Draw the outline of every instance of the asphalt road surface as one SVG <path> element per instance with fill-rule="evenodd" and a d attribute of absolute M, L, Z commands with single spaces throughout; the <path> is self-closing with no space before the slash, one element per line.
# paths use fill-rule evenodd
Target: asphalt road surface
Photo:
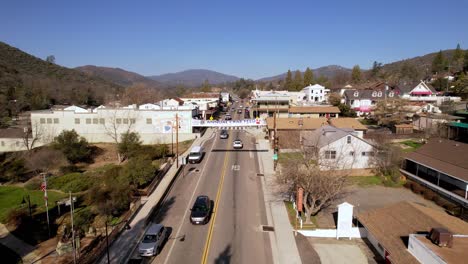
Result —
<path fill-rule="evenodd" d="M 201 163 L 187 165 L 172 187 L 158 213 L 152 220 L 157 223 L 161 223 L 170 228 L 171 233 L 168 241 L 164 246 L 159 255 L 153 258 L 147 258 L 144 262 L 153 263 L 272 263 L 271 245 L 268 234 L 262 231 L 262 226 L 267 224 L 263 195 L 260 179 L 256 174 L 259 173 L 257 155 L 256 145 L 253 136 L 242 130 L 229 130 L 229 139 L 219 139 L 219 132 L 213 134 L 204 144 L 205 155 Z M 189 220 L 190 210 L 197 195 L 208 195 L 214 202 L 214 211 L 208 224 L 204 225 L 192 225 Z M 244 144 L 243 150 L 234 150 L 231 142 L 236 139 L 241 139 Z M 242 119 L 244 115 L 235 113 L 232 119 Z M 239 104 L 235 104 L 236 110 Z"/>

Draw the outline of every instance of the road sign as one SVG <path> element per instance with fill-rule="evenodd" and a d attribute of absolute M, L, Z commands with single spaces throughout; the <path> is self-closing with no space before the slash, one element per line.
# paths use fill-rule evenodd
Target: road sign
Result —
<path fill-rule="evenodd" d="M 213 116 L 211 116 L 210 118 L 211 122 L 213 120 Z"/>
<path fill-rule="evenodd" d="M 273 154 L 273 160 L 278 160 L 278 154 Z"/>

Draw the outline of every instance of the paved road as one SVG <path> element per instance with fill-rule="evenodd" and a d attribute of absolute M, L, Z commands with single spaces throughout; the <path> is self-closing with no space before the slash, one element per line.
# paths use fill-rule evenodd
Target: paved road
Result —
<path fill-rule="evenodd" d="M 219 133 L 214 134 L 204 145 L 205 155 L 201 163 L 187 166 L 184 173 L 176 180 L 165 201 L 159 214 L 152 220 L 172 228 L 170 238 L 160 254 L 154 258 L 144 261 L 154 263 L 273 263 L 269 236 L 260 229 L 267 222 L 260 179 L 257 175 L 258 171 L 256 144 L 254 138 L 246 131 L 230 130 L 228 139 L 219 139 Z M 189 221 L 190 209 L 197 195 L 208 195 L 215 203 L 215 211 L 209 223 L 203 226 L 194 226 Z M 244 144 L 244 150 L 232 150 L 232 141 L 237 138 L 241 139 Z M 235 113 L 234 119 L 242 119 L 243 115 Z"/>

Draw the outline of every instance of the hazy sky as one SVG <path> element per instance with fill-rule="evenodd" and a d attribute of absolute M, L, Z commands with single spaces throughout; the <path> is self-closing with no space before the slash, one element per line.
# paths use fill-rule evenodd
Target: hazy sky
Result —
<path fill-rule="evenodd" d="M 152 75 L 197 68 L 209 69 L 232 75 L 254 79 L 275 75 L 293 69 L 315 68 L 332 64 L 348 67 L 358 64 L 363 68 L 369 68 L 374 60 L 385 63 L 421 55 L 443 49 L 454 49 L 459 42 L 463 49 L 468 49 L 468 0 L 433 1 L 429 0 L 393 0 L 293 1 L 219 0 L 215 1 L 191 0 L 105 1 L 101 0 L 85 1 L 14 0 L 2 2 L 0 9 L 0 40 L 43 59 L 49 55 L 54 55 L 58 64 L 68 67 L 91 65 L 118 67 L 145 75 Z"/>

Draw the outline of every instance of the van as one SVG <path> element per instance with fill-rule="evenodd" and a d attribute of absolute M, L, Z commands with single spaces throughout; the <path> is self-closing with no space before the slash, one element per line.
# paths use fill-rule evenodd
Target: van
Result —
<path fill-rule="evenodd" d="M 193 164 L 196 163 L 200 163 L 203 157 L 203 150 L 201 146 L 194 146 L 191 150 L 188 156 L 188 162 Z"/>

